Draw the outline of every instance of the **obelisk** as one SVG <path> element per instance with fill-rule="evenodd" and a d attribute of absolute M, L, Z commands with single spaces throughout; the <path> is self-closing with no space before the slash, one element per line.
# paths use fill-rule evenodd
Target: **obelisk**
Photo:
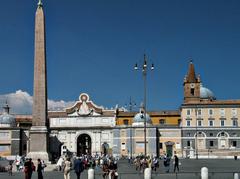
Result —
<path fill-rule="evenodd" d="M 35 19 L 35 45 L 34 50 L 35 48 L 34 57 L 34 76 L 33 103 L 32 122 L 32 126 L 30 130 L 30 148 L 29 152 L 27 156 L 35 160 L 39 158 L 49 162 L 48 149 L 48 137 L 47 114 L 47 83 L 46 62 L 46 58 L 45 35 L 45 23 L 43 10 L 43 6 L 41 0 L 39 0 L 38 5 L 36 12 Z"/>

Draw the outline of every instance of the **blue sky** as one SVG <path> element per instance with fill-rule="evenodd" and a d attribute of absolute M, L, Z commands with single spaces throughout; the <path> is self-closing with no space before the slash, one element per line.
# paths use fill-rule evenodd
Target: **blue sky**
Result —
<path fill-rule="evenodd" d="M 155 64 L 155 70 L 147 75 L 147 105 L 149 110 L 176 109 L 180 106 L 183 100 L 183 79 L 187 72 L 189 59 L 193 59 L 196 71 L 200 75 L 204 86 L 212 90 L 218 99 L 238 99 L 240 88 L 239 78 L 240 54 L 240 1 L 234 0 L 151 0 L 49 0 L 43 0 L 46 21 L 48 88 L 48 98 L 57 101 L 61 100 L 68 101 L 78 100 L 80 93 L 86 92 L 95 103 L 110 108 L 118 104 L 122 106 L 129 102 L 130 95 L 138 105 L 143 99 L 143 85 L 142 74 L 133 70 L 135 62 L 142 63 L 144 52 L 149 58 L 149 62 Z M 0 95 L 5 96 L 18 90 L 26 92 L 31 96 L 33 92 L 34 33 L 34 18 L 37 4 L 37 0 L 2 0 L 0 8 L 0 57 L 1 61 L 0 72 Z"/>

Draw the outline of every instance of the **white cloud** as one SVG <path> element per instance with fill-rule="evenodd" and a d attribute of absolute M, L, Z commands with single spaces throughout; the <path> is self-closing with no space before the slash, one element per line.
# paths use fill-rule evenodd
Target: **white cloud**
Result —
<path fill-rule="evenodd" d="M 14 93 L 12 93 L 0 95 L 0 106 L 4 106 L 6 102 L 7 101 L 11 109 L 10 108 L 10 113 L 17 114 L 32 114 L 32 110 L 33 98 L 31 95 L 26 92 L 21 90 L 18 90 Z M 48 109 L 53 110 L 61 110 L 74 104 L 74 101 L 70 101 L 66 102 L 62 100 L 60 101 L 48 100 Z M 1 109 L 0 111 L 2 111 Z"/>

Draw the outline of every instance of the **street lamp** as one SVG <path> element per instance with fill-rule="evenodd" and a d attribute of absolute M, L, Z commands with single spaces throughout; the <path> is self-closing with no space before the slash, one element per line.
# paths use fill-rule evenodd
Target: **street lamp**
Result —
<path fill-rule="evenodd" d="M 125 104 L 125 108 L 128 108 L 131 113 L 136 106 L 136 103 L 133 101 L 132 100 L 131 95 L 130 98 L 128 105 L 126 102 Z"/>
<path fill-rule="evenodd" d="M 146 158 L 147 152 L 146 137 L 146 110 L 147 108 L 146 105 L 147 107 L 146 103 L 147 99 L 145 98 L 147 97 L 146 94 L 147 89 L 146 88 L 146 79 L 148 67 L 147 58 L 145 53 L 144 55 L 144 60 L 142 66 L 141 65 L 142 70 L 144 85 L 144 102 L 143 106 L 144 112 L 144 155 Z M 138 65 L 136 62 L 134 69 L 137 70 L 138 70 Z M 151 65 L 150 69 L 153 70 L 154 70 L 154 64 L 151 64 Z"/>

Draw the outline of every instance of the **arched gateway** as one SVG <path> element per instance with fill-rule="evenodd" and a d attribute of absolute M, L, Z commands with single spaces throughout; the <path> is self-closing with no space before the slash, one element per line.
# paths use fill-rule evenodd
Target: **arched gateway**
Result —
<path fill-rule="evenodd" d="M 79 156 L 83 154 L 85 155 L 86 154 L 91 154 L 91 137 L 87 134 L 81 134 L 77 139 L 77 155 Z"/>

